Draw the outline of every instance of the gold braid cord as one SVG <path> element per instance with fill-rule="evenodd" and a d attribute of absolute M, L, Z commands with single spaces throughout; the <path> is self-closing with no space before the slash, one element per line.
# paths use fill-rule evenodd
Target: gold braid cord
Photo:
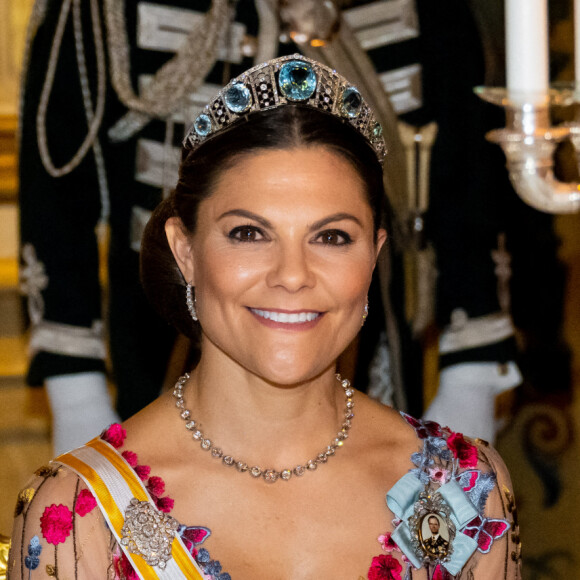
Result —
<path fill-rule="evenodd" d="M 120 99 L 129 109 L 149 116 L 164 119 L 176 110 L 186 96 L 192 92 L 205 78 L 215 63 L 218 42 L 228 25 L 228 0 L 213 0 L 210 10 L 198 26 L 194 27 L 175 56 L 159 69 L 151 81 L 143 90 L 143 95 L 137 96 L 133 91 L 130 78 L 130 59 L 125 17 L 125 2 L 118 0 L 105 0 L 105 15 L 109 38 L 108 48 L 112 72 L 112 83 Z"/>

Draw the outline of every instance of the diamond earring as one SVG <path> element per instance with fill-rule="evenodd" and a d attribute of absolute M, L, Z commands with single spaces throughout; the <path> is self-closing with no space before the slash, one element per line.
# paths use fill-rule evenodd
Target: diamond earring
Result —
<path fill-rule="evenodd" d="M 364 326 L 365 323 L 369 313 L 369 306 L 368 297 L 367 297 L 363 312 L 361 327 Z"/>
<path fill-rule="evenodd" d="M 186 288 L 186 300 L 187 308 L 193 320 L 197 323 L 198 319 L 196 308 L 196 299 L 193 295 L 192 288 L 191 284 L 187 283 Z"/>

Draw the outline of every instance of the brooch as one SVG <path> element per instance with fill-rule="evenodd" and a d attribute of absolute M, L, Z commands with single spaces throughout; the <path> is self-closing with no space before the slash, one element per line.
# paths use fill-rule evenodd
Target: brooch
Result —
<path fill-rule="evenodd" d="M 173 540 L 179 527 L 179 523 L 172 517 L 158 510 L 148 502 L 132 498 L 125 512 L 125 519 L 122 531 L 121 544 L 126 547 L 133 554 L 141 556 L 149 566 L 157 566 L 161 569 L 165 569 L 167 562 L 172 558 L 171 549 Z"/>
<path fill-rule="evenodd" d="M 414 513 L 408 521 L 411 532 L 411 541 L 416 554 L 423 557 L 423 561 L 449 562 L 453 551 L 453 541 L 457 530 L 451 518 L 451 510 L 438 492 L 432 495 L 424 491 L 419 494 L 419 500 L 413 505 Z"/>
<path fill-rule="evenodd" d="M 435 490 L 422 484 L 412 473 L 408 473 L 396 483 L 387 494 L 387 505 L 400 521 L 391 537 L 415 568 L 420 568 L 425 564 L 441 565 L 452 575 L 458 574 L 478 546 L 477 542 L 462 531 L 479 513 L 458 483 L 452 480 Z"/>

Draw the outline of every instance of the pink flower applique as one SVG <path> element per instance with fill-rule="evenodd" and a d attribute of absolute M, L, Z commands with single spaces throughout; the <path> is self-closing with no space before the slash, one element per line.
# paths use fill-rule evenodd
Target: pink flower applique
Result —
<path fill-rule="evenodd" d="M 157 508 L 161 511 L 165 513 L 169 513 L 173 509 L 174 505 L 174 500 L 168 496 L 160 498 L 155 497 L 153 498 L 155 502 Z"/>
<path fill-rule="evenodd" d="M 401 574 L 402 566 L 393 556 L 384 554 L 373 558 L 371 566 L 368 573 L 368 580 L 401 580 Z"/>
<path fill-rule="evenodd" d="M 161 497 L 165 490 L 165 482 L 161 477 L 155 476 L 150 476 L 151 468 L 147 465 L 138 465 L 138 455 L 130 450 L 123 451 L 122 456 L 133 469 L 139 478 L 146 483 L 146 487 L 150 494 L 157 508 L 163 512 L 168 513 L 174 508 L 174 500 L 168 496 Z M 123 441 L 125 432 L 123 428 Z"/>
<path fill-rule="evenodd" d="M 490 550 L 494 540 L 501 538 L 511 526 L 506 520 L 483 518 L 478 516 L 464 527 L 463 533 L 477 541 L 479 551 L 487 554 Z"/>
<path fill-rule="evenodd" d="M 149 476 L 151 470 L 150 466 L 144 465 L 137 465 L 134 469 L 139 478 L 143 481 L 145 481 Z"/>
<path fill-rule="evenodd" d="M 400 550 L 396 543 L 392 539 L 392 534 L 389 532 L 384 533 L 386 534 L 378 536 L 378 540 L 384 550 L 388 552 L 396 551 L 400 551 Z"/>
<path fill-rule="evenodd" d="M 122 456 L 133 469 L 139 478 L 143 481 L 148 480 L 151 471 L 150 467 L 146 465 L 138 465 L 138 458 L 137 454 L 131 451 L 127 450 L 122 452 Z"/>
<path fill-rule="evenodd" d="M 437 565 L 434 571 L 432 578 L 432 580 L 447 580 L 451 579 L 451 577 L 448 573 L 441 565 Z"/>
<path fill-rule="evenodd" d="M 446 483 L 448 476 L 448 471 L 444 469 L 435 467 L 437 468 L 430 468 L 429 471 L 430 477 L 432 481 L 438 482 L 442 484 Z"/>
<path fill-rule="evenodd" d="M 123 451 L 122 456 L 132 468 L 135 468 L 138 464 L 138 458 L 137 454 L 131 451 L 125 450 L 127 451 Z"/>
<path fill-rule="evenodd" d="M 165 491 L 165 484 L 162 478 L 157 476 L 151 476 L 147 483 L 147 488 L 151 495 L 158 509 L 166 513 L 170 512 L 174 506 L 174 500 L 168 496 L 162 498 L 161 496 Z"/>
<path fill-rule="evenodd" d="M 133 568 L 124 552 L 118 547 L 113 554 L 113 564 L 114 580 L 139 580 L 139 577 Z"/>
<path fill-rule="evenodd" d="M 121 425 L 117 423 L 113 423 L 105 430 L 101 436 L 103 440 L 111 444 L 116 449 L 120 448 L 123 444 L 125 440 L 126 436 L 126 431 Z"/>
<path fill-rule="evenodd" d="M 43 514 L 40 519 L 42 535 L 50 544 L 56 545 L 64 542 L 69 535 L 72 529 L 72 513 L 68 507 L 62 504 L 53 504 L 50 506 L 46 507 Z"/>
<path fill-rule="evenodd" d="M 165 489 L 165 484 L 162 478 L 157 476 L 153 476 L 148 479 L 147 487 L 150 493 L 155 496 L 160 497 L 164 493 Z"/>
<path fill-rule="evenodd" d="M 459 466 L 465 468 L 475 467 L 477 464 L 477 448 L 472 444 L 465 440 L 463 435 L 460 433 L 452 433 L 447 440 L 447 445 L 452 452 L 455 458 L 459 459 Z"/>
<path fill-rule="evenodd" d="M 79 494 L 75 506 L 75 512 L 81 517 L 83 517 L 93 510 L 97 504 L 96 500 L 92 494 L 88 489 L 83 489 Z"/>

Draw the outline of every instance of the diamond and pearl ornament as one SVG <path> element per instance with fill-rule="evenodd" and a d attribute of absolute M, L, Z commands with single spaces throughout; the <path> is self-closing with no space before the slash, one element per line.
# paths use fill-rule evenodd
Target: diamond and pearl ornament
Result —
<path fill-rule="evenodd" d="M 151 503 L 132 498 L 124 513 L 123 527 L 121 533 L 121 543 L 129 552 L 141 556 L 149 566 L 156 566 L 163 570 L 172 557 L 171 550 L 172 544 L 180 524 L 172 517 L 156 509 Z"/>
<path fill-rule="evenodd" d="M 236 459 L 232 456 L 224 453 L 221 448 L 214 445 L 210 439 L 206 438 L 198 426 L 198 422 L 191 419 L 191 412 L 185 406 L 183 395 L 183 387 L 191 375 L 186 374 L 179 378 L 172 393 L 176 399 L 175 405 L 180 411 L 180 417 L 186 421 L 185 428 L 190 431 L 194 440 L 199 441 L 202 449 L 209 452 L 214 459 L 221 459 L 224 466 L 230 467 L 234 466 L 241 473 L 248 472 L 255 479 L 261 478 L 268 483 L 274 483 L 279 480 L 288 481 L 294 476 L 301 477 L 308 471 L 315 471 L 319 465 L 327 463 L 328 459 L 334 456 L 337 449 L 343 446 L 352 424 L 354 403 L 353 398 L 355 391 L 348 379 L 343 379 L 337 372 L 336 378 L 344 389 L 345 399 L 344 419 L 339 432 L 330 444 L 314 458 L 307 461 L 302 465 L 297 465 L 293 469 L 285 468 L 279 471 L 271 468 L 264 469 L 257 465 L 250 466 L 245 462 Z"/>

